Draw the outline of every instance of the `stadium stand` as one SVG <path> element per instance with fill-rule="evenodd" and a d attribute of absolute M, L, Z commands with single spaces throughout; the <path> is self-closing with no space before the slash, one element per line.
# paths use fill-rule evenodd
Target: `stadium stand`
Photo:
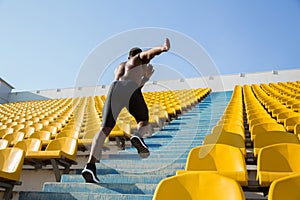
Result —
<path fill-rule="evenodd" d="M 88 150 L 94 134 L 101 126 L 101 112 L 106 96 L 91 96 L 0 104 L 0 142 L 4 143 L 2 149 L 7 149 L 7 146 L 24 149 L 24 165 L 32 165 L 39 168 L 53 169 L 57 183 L 53 182 L 44 183 L 43 192 L 25 191 L 20 193 L 20 200 L 39 196 L 43 199 L 53 198 L 78 199 L 100 198 L 127 199 L 165 199 L 170 197 L 170 190 L 179 192 L 173 199 L 181 199 L 185 197 L 198 198 L 203 192 L 194 192 L 194 190 L 203 191 L 215 199 L 223 199 L 219 195 L 226 199 L 258 199 L 250 195 L 258 196 L 262 199 L 275 199 L 277 191 L 285 195 L 278 186 L 283 181 L 283 189 L 285 181 L 290 185 L 289 179 L 299 180 L 293 176 L 299 172 L 299 157 L 297 152 L 299 148 L 299 131 L 300 127 L 298 111 L 300 82 L 279 82 L 277 83 L 268 83 L 236 85 L 232 92 L 210 93 L 210 89 L 198 89 L 146 92 L 144 94 L 150 115 L 150 122 L 156 129 L 156 134 L 152 137 L 144 139 L 154 153 L 146 160 L 140 160 L 135 156 L 135 152 L 128 144 L 128 138 L 136 129 L 135 121 L 126 110 L 122 111 L 117 121 L 117 125 L 111 135 L 106 142 L 107 148 L 111 147 L 112 141 L 118 144 L 118 154 L 108 154 L 101 164 L 97 164 L 97 173 L 102 183 L 98 185 L 84 183 L 80 173 L 82 167 L 76 165 L 78 155 L 88 155 L 84 151 Z M 225 193 L 215 192 L 226 189 L 230 184 L 234 184 L 225 192 L 233 198 L 225 197 Z M 46 138 L 41 138 L 40 133 L 48 133 Z M 207 192 L 207 183 L 211 185 L 211 192 Z M 219 182 L 230 180 L 227 185 Z M 62 175 L 59 165 L 64 167 Z M 73 174 L 67 175 L 71 169 Z M 198 183 L 194 180 L 204 180 Z M 194 184 L 190 185 L 192 179 Z M 269 197 L 264 196 L 269 193 Z"/>

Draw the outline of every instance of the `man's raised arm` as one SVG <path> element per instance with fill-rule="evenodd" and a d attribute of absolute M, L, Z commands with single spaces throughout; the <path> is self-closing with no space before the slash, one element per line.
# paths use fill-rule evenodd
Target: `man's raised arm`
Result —
<path fill-rule="evenodd" d="M 148 50 L 144 51 L 139 54 L 140 59 L 144 61 L 145 63 L 149 63 L 151 59 L 153 59 L 155 56 L 160 54 L 160 53 L 168 51 L 170 48 L 170 42 L 168 38 L 167 39 L 166 37 L 165 42 L 162 46 L 154 47 Z"/>

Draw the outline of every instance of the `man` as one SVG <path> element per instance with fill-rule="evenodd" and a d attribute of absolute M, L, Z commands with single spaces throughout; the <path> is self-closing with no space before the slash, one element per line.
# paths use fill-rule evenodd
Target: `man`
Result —
<path fill-rule="evenodd" d="M 130 113 L 136 120 L 138 124 L 137 134 L 132 136 L 130 140 L 132 144 L 137 150 L 139 155 L 143 158 L 147 158 L 150 154 L 148 147 L 143 141 L 143 137 L 150 136 L 152 133 L 152 129 L 148 122 L 148 109 L 146 104 L 142 95 L 141 89 L 150 78 L 154 71 L 153 66 L 149 64 L 152 59 L 163 52 L 167 52 L 170 48 L 170 42 L 168 38 L 166 38 L 165 43 L 161 46 L 155 47 L 145 51 L 138 48 L 133 48 L 130 50 L 128 59 L 126 62 L 122 62 L 115 71 L 115 81 L 111 84 L 102 112 L 102 125 L 100 131 L 95 135 L 92 143 L 90 155 L 87 163 L 82 172 L 82 175 L 86 182 L 95 183 L 99 183 L 96 173 L 96 168 L 95 163 L 100 161 L 102 153 L 102 149 L 106 138 L 110 133 L 116 123 L 116 120 L 121 110 L 126 107 Z"/>

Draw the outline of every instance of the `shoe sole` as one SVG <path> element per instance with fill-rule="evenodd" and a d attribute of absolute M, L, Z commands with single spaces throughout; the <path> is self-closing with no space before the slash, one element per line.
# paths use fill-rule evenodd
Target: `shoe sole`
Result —
<path fill-rule="evenodd" d="M 136 148 L 140 157 L 145 158 L 149 157 L 150 153 L 149 149 L 148 149 L 138 137 L 132 137 L 131 140 L 132 145 Z"/>
<path fill-rule="evenodd" d="M 81 173 L 87 183 L 101 183 L 99 181 L 95 181 L 93 175 L 91 171 L 87 169 L 86 169 L 81 172 L 83 173 Z"/>

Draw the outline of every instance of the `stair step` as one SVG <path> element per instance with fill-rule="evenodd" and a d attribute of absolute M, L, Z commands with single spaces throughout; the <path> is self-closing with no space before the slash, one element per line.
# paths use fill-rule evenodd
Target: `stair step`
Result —
<path fill-rule="evenodd" d="M 156 188 L 157 184 L 149 184 L 135 183 L 137 184 L 124 183 L 118 184 L 120 183 L 102 183 L 98 184 L 88 183 L 58 183 L 54 182 L 52 183 L 45 183 L 43 187 L 43 191 L 46 192 L 57 192 L 57 193 L 62 191 L 67 192 L 97 193 L 108 194 L 148 194 L 153 195 Z"/>
<path fill-rule="evenodd" d="M 97 193 L 93 193 L 67 192 L 62 192 L 58 193 L 50 192 L 20 192 L 19 196 L 19 200 L 26 200 L 30 199 L 35 200 L 52 200 L 56 199 L 71 200 L 82 200 L 87 199 L 108 200 L 152 200 L 153 196 L 154 195 L 133 194 L 135 195 L 125 194 L 109 194 Z"/>
<path fill-rule="evenodd" d="M 167 177 L 168 176 L 162 175 L 153 175 L 143 174 L 139 175 L 125 174 L 107 174 L 103 175 L 99 175 L 97 176 L 101 182 L 102 183 L 128 183 L 132 184 L 137 183 L 154 184 L 158 184 L 161 180 Z M 62 175 L 61 182 L 65 183 L 70 182 L 79 182 L 83 183 L 85 182 L 83 177 L 79 174 L 74 174 L 76 175 Z"/>

